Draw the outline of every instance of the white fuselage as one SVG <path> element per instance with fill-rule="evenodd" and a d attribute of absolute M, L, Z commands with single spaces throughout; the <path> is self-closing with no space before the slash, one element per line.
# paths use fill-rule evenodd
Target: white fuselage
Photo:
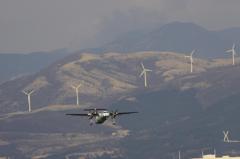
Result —
<path fill-rule="evenodd" d="M 105 122 L 110 116 L 110 113 L 107 111 L 100 111 L 102 112 L 98 112 L 98 113 L 95 117 L 95 123 L 97 124 L 101 124 Z"/>

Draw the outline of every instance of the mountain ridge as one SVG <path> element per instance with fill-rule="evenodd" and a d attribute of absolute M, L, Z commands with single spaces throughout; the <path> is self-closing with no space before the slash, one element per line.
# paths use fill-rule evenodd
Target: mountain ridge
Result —
<path fill-rule="evenodd" d="M 240 28 L 231 28 L 215 31 L 208 30 L 198 25 L 193 23 L 183 22 L 173 22 L 164 25 L 157 29 L 149 31 L 141 32 L 143 31 L 137 32 L 135 31 L 127 33 L 121 36 L 115 40 L 102 46 L 102 47 L 91 49 L 84 49 L 83 52 L 94 52 L 98 53 L 105 52 L 119 52 L 126 53 L 130 52 L 151 51 L 163 51 L 185 53 L 189 53 L 195 49 L 198 53 L 197 57 L 205 58 L 209 58 L 226 57 L 225 51 L 231 47 L 233 43 L 240 43 L 240 38 L 239 40 L 240 32 Z"/>

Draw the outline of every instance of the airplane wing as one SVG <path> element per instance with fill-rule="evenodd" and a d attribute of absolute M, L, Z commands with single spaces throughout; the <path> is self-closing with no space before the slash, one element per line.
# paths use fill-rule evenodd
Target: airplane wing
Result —
<path fill-rule="evenodd" d="M 96 111 L 101 110 L 99 111 L 104 110 L 108 110 L 104 108 L 91 108 L 89 109 L 84 109 L 84 111 L 91 111 L 95 110 Z"/>
<path fill-rule="evenodd" d="M 130 114 L 139 113 L 137 112 L 118 112 L 114 115 L 121 115 Z"/>
<path fill-rule="evenodd" d="M 65 115 L 78 116 L 89 116 L 89 114 L 67 114 Z"/>

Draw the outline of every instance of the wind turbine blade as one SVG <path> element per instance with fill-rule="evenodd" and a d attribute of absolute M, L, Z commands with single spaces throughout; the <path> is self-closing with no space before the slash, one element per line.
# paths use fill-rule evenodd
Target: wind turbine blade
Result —
<path fill-rule="evenodd" d="M 192 56 L 185 56 L 185 58 L 190 58 Z"/>
<path fill-rule="evenodd" d="M 145 69 L 144 65 L 142 64 L 144 63 L 141 63 L 142 69 Z"/>
<path fill-rule="evenodd" d="M 142 77 L 144 74 L 145 73 L 145 69 L 144 69 L 139 76 L 140 77 Z"/>
<path fill-rule="evenodd" d="M 25 95 L 29 94 L 23 90 L 22 93 L 24 93 Z"/>
<path fill-rule="evenodd" d="M 78 89 L 78 88 L 82 86 L 80 83 L 76 88 Z"/>
<path fill-rule="evenodd" d="M 151 71 L 153 70 L 147 69 L 144 70 L 147 71 Z"/>
<path fill-rule="evenodd" d="M 191 53 L 191 57 L 195 52 L 195 51 L 194 49 Z"/>
<path fill-rule="evenodd" d="M 29 92 L 30 95 L 36 91 L 32 90 L 33 91 Z"/>
<path fill-rule="evenodd" d="M 226 51 L 226 52 L 230 53 L 234 50 L 230 49 Z"/>

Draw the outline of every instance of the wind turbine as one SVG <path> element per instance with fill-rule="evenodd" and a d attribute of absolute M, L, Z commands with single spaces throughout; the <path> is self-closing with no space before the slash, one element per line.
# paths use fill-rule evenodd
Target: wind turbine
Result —
<path fill-rule="evenodd" d="M 223 131 L 224 137 L 223 141 L 226 142 L 230 142 L 229 138 L 228 137 L 229 131 L 225 131 L 227 132 Z"/>
<path fill-rule="evenodd" d="M 26 95 L 27 95 L 28 99 L 29 112 L 31 112 L 31 94 L 34 93 L 34 90 L 33 90 L 29 92 L 27 92 L 23 90 L 22 92 Z"/>
<path fill-rule="evenodd" d="M 81 84 L 80 84 L 76 86 L 72 85 L 72 87 L 76 92 L 76 98 L 77 96 L 76 101 L 77 105 L 79 105 L 79 89 L 81 86 Z"/>
<path fill-rule="evenodd" d="M 232 65 L 235 65 L 235 57 L 236 53 L 235 48 L 235 44 L 233 44 L 232 48 L 226 51 L 228 53 L 232 53 Z"/>
<path fill-rule="evenodd" d="M 191 74 L 193 71 L 193 55 L 195 52 L 195 50 L 193 50 L 189 56 L 185 56 L 185 58 L 189 58 L 190 59 L 190 63 L 191 69 L 190 67 Z"/>
<path fill-rule="evenodd" d="M 142 62 L 141 65 L 143 70 L 140 75 L 139 77 L 142 77 L 144 74 L 144 86 L 147 87 L 147 72 L 151 72 L 153 70 L 147 69 L 145 68 Z"/>
<path fill-rule="evenodd" d="M 229 131 L 223 131 L 224 137 L 223 141 L 229 143 L 240 143 L 240 141 L 238 140 L 230 140 L 228 134 L 229 136 Z"/>

